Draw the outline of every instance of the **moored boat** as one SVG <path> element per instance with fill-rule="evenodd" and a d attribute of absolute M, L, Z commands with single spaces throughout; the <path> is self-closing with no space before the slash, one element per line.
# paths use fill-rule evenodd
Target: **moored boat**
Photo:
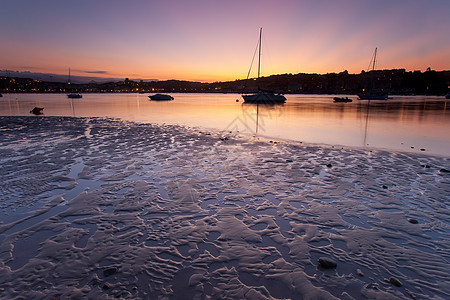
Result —
<path fill-rule="evenodd" d="M 156 95 L 152 95 L 148 96 L 151 100 L 162 101 L 174 100 L 175 99 L 171 96 L 167 94 L 154 94 Z"/>
<path fill-rule="evenodd" d="M 351 99 L 347 97 L 343 98 L 345 97 L 335 97 L 333 98 L 334 102 L 339 103 L 345 103 L 352 102 L 352 99 Z"/>
<path fill-rule="evenodd" d="M 82 98 L 82 95 L 80 94 L 75 93 L 71 93 L 66 96 L 69 98 Z"/>
<path fill-rule="evenodd" d="M 445 96 L 446 99 L 450 99 L 450 92 L 446 94 L 448 95 Z"/>
<path fill-rule="evenodd" d="M 366 93 L 362 93 L 358 94 L 359 99 L 362 100 L 387 100 L 388 98 L 388 94 L 384 92 L 380 91 L 373 91 Z"/>
<path fill-rule="evenodd" d="M 254 94 L 242 95 L 242 96 L 245 101 L 245 103 L 253 103 L 268 104 L 285 103 L 286 99 L 284 95 L 280 94 L 276 94 L 268 92 L 259 92 Z"/>
<path fill-rule="evenodd" d="M 363 92 L 358 94 L 359 100 L 386 100 L 389 98 L 387 93 L 384 91 L 380 89 L 376 89 L 374 85 L 375 85 L 374 79 L 372 79 L 372 85 L 370 89 L 366 92 L 366 91 Z M 377 49 L 376 47 L 372 58 L 369 64 L 368 72 L 375 72 L 377 53 Z M 370 70 L 371 65 L 372 66 L 372 70 Z"/>
<path fill-rule="evenodd" d="M 286 99 L 285 96 L 279 93 L 276 94 L 272 92 L 263 91 L 258 88 L 258 93 L 242 95 L 243 100 L 244 98 L 244 103 L 268 104 L 280 104 L 285 103 Z M 262 28 L 260 28 L 259 38 L 259 42 L 258 47 L 259 47 L 258 66 L 258 80 L 260 77 L 260 70 L 261 54 L 262 32 Z M 248 75 L 247 78 L 248 80 Z"/>

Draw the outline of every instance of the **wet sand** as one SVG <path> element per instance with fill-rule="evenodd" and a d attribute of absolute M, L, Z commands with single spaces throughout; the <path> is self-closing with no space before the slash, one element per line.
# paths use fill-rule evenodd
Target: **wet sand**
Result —
<path fill-rule="evenodd" d="M 287 143 L 254 139 L 227 132 L 209 132 L 199 129 L 170 125 L 139 124 L 111 119 L 52 117 L 0 117 L 0 298 L 44 299 L 55 298 L 242 299 L 450 299 L 449 269 L 450 251 L 450 158 L 418 154 Z M 329 269 L 319 266 L 319 257 L 334 261 L 337 265 Z"/>

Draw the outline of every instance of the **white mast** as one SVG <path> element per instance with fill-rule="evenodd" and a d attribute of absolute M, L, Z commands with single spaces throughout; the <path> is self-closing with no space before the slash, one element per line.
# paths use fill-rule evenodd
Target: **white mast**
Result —
<path fill-rule="evenodd" d="M 260 28 L 259 46 L 259 52 L 258 67 L 258 79 L 260 76 L 260 68 L 261 56 L 261 52 L 262 36 L 262 28 Z"/>

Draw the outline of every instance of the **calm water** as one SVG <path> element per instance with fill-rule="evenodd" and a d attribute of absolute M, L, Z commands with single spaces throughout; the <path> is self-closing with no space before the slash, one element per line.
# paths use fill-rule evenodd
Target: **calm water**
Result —
<path fill-rule="evenodd" d="M 331 95 L 287 95 L 287 101 L 284 105 L 268 106 L 243 104 L 239 94 L 172 94 L 176 100 L 168 102 L 148 101 L 148 94 L 84 94 L 82 99 L 69 99 L 63 94 L 5 94 L 0 100 L 0 115 L 5 116 L 29 115 L 29 111 L 35 106 L 44 107 L 44 116 L 100 117 L 115 117 L 130 121 L 187 125 L 209 129 L 239 132 L 279 140 L 285 139 L 312 143 L 388 149 L 437 155 L 450 156 L 450 113 L 447 107 L 447 101 L 444 97 L 418 96 L 394 96 L 391 100 L 383 101 L 358 101 L 354 95 L 352 103 L 333 103 Z"/>

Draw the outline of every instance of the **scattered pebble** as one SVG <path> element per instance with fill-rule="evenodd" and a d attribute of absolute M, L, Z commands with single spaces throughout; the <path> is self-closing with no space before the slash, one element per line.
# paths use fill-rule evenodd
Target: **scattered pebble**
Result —
<path fill-rule="evenodd" d="M 357 269 L 356 272 L 358 276 L 363 277 L 364 275 L 364 273 L 359 269 Z"/>
<path fill-rule="evenodd" d="M 104 291 L 105 290 L 109 290 L 111 287 L 111 285 L 107 282 L 105 282 L 102 287 Z"/>
<path fill-rule="evenodd" d="M 320 257 L 318 261 L 319 263 L 319 267 L 325 269 L 333 269 L 337 267 L 337 263 L 333 259 L 325 257 Z"/>
<path fill-rule="evenodd" d="M 416 219 L 410 218 L 409 217 L 408 221 L 413 224 L 418 224 L 418 221 Z"/>
<path fill-rule="evenodd" d="M 103 275 L 106 276 L 110 276 L 116 274 L 118 271 L 119 270 L 115 267 L 110 267 L 108 268 L 103 271 Z"/>
<path fill-rule="evenodd" d="M 396 278 L 391 276 L 389 279 L 389 282 L 395 286 L 397 287 L 401 287 L 402 285 L 402 283 Z"/>

